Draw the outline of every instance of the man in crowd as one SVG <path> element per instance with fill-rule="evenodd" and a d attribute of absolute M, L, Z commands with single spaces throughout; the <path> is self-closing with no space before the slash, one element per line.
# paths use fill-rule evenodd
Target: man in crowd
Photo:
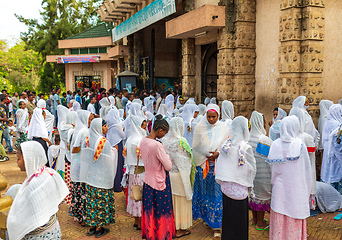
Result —
<path fill-rule="evenodd" d="M 54 95 L 54 114 L 55 118 L 54 127 L 58 126 L 57 125 L 57 120 L 58 122 L 57 115 L 57 106 L 60 105 L 61 105 L 61 100 L 59 95 L 61 91 L 61 89 L 60 88 L 56 88 L 56 93 Z"/>
<path fill-rule="evenodd" d="M 81 90 L 77 90 L 77 95 L 76 93 L 75 100 L 81 105 L 82 105 L 81 92 Z"/>
<path fill-rule="evenodd" d="M 94 117 L 99 117 L 96 112 L 95 105 L 96 101 L 96 97 L 95 95 L 91 95 L 90 98 L 90 103 L 88 105 L 87 110 L 93 114 L 96 116 Z"/>
<path fill-rule="evenodd" d="M 69 107 L 70 100 L 74 99 L 72 92 L 72 91 L 69 90 L 68 89 L 66 98 L 67 104 Z"/>
<path fill-rule="evenodd" d="M 52 88 L 51 91 L 51 93 L 49 97 L 49 103 L 48 103 L 50 107 L 51 113 L 55 116 L 54 100 L 55 89 Z"/>
<path fill-rule="evenodd" d="M 15 92 L 14 93 L 11 100 L 12 103 L 14 116 L 15 116 L 16 112 L 18 108 L 17 109 L 18 98 L 18 94 L 19 93 Z M 16 124 L 16 121 L 15 122 Z"/>
<path fill-rule="evenodd" d="M 0 97 L 0 139 L 5 138 L 6 144 L 10 153 L 15 153 L 15 152 L 11 146 L 10 142 L 8 124 L 9 120 L 8 115 L 8 109 L 6 105 L 7 100 L 7 96 L 5 94 L 1 94 Z M 9 159 L 7 156 L 7 155 L 1 141 L 0 144 L 0 161 L 8 161 Z"/>
<path fill-rule="evenodd" d="M 124 109 L 122 102 L 121 98 L 122 100 L 122 91 L 118 91 L 116 97 L 116 107 L 119 109 Z"/>
<path fill-rule="evenodd" d="M 33 103 L 34 99 L 34 96 L 31 92 L 28 96 L 28 102 L 26 103 L 26 107 L 28 110 L 30 117 L 31 118 L 33 113 L 33 109 L 34 110 L 36 106 L 34 102 Z"/>
<path fill-rule="evenodd" d="M 62 94 L 61 100 L 61 104 L 66 107 L 67 107 L 67 102 L 66 97 L 67 99 L 67 95 L 64 91 Z"/>
<path fill-rule="evenodd" d="M 129 93 L 128 94 L 128 90 L 124 89 L 126 90 L 123 90 L 122 104 L 123 104 L 124 109 L 126 109 L 126 106 L 128 102 L 128 98 L 127 97 Z"/>

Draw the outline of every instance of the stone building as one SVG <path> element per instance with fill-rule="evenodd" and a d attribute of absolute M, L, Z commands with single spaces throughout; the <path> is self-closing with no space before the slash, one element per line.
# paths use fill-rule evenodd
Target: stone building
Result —
<path fill-rule="evenodd" d="M 279 106 L 287 110 L 291 108 L 292 101 L 299 95 L 307 96 L 310 103 L 309 111 L 316 120 L 319 115 L 318 105 L 321 99 L 330 99 L 335 102 L 341 98 L 339 74 L 342 67 L 342 47 L 341 20 L 342 1 L 337 0 L 136 0 L 105 0 L 98 10 L 101 21 L 113 23 L 112 42 L 110 48 L 118 47 L 127 49 L 127 54 L 118 56 L 110 55 L 112 72 L 119 73 L 124 67 L 129 71 L 138 73 L 142 88 L 166 88 L 170 85 L 181 86 L 184 98 L 195 97 L 198 102 L 207 97 L 216 97 L 220 102 L 226 99 L 234 103 L 236 113 L 249 117 L 251 112 L 255 109 L 265 114 L 267 119 L 271 119 L 272 109 Z"/>

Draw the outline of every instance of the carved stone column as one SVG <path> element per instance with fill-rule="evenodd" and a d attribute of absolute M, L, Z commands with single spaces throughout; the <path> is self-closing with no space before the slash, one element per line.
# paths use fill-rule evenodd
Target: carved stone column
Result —
<path fill-rule="evenodd" d="M 291 108 L 293 100 L 300 95 L 304 95 L 309 99 L 310 107 L 309 112 L 316 122 L 320 114 L 318 105 L 322 97 L 322 83 L 323 61 L 324 22 L 325 18 L 324 13 L 324 0 L 286 0 L 281 2 L 280 35 L 281 46 L 279 52 L 279 65 L 280 77 L 278 81 L 278 87 L 277 100 L 280 107 L 288 110 Z"/>
<path fill-rule="evenodd" d="M 195 85 L 196 87 L 195 75 L 196 71 L 195 66 L 195 39 L 182 39 L 182 90 L 183 96 L 186 100 L 190 97 L 194 97 L 195 95 Z"/>
<path fill-rule="evenodd" d="M 219 102 L 228 99 L 234 103 L 236 115 L 242 115 L 248 117 L 254 109 L 255 89 L 255 61 L 256 57 L 255 50 L 255 39 L 256 33 L 255 29 L 256 9 L 256 0 L 221 0 L 220 5 L 226 5 L 226 27 L 220 32 L 217 45 L 219 50 L 218 55 L 217 70 L 219 77 L 217 87 L 217 95 Z"/>
<path fill-rule="evenodd" d="M 127 68 L 126 70 L 133 72 L 134 72 L 134 38 L 132 33 L 131 35 L 127 36 L 128 53 L 127 62 Z"/>
<path fill-rule="evenodd" d="M 143 37 L 141 32 L 137 32 L 135 33 L 134 34 L 134 72 L 139 74 L 140 72 L 140 60 L 143 55 Z"/>

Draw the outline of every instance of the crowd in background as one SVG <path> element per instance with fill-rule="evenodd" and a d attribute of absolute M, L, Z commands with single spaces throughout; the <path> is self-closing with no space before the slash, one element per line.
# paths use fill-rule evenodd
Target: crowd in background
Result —
<path fill-rule="evenodd" d="M 136 220 L 131 228 L 140 231 L 144 239 L 168 239 L 185 236 L 191 233 L 192 221 L 200 218 L 211 228 L 215 239 L 248 239 L 249 219 L 248 211 L 252 211 L 252 224 L 258 231 L 270 231 L 270 239 L 307 239 L 306 218 L 310 216 L 310 209 L 318 209 L 323 212 L 333 212 L 342 207 L 342 158 L 341 154 L 342 122 L 342 105 L 323 99 L 320 104 L 321 114 L 317 129 L 308 111 L 309 103 L 305 96 L 299 96 L 293 103 L 292 108 L 288 113 L 280 108 L 274 108 L 272 121 L 267 121 L 262 113 L 254 111 L 249 120 L 242 116 L 234 116 L 234 104 L 226 99 L 218 107 L 216 98 L 206 98 L 203 104 L 197 105 L 194 98 L 183 100 L 181 92 L 174 91 L 158 92 L 145 90 L 132 92 L 101 88 L 97 91 L 92 88 L 64 93 L 60 96 L 61 90 L 56 88 L 47 96 L 28 91 L 21 93 L 18 100 L 16 92 L 11 99 L 5 91 L 0 96 L 0 135 L 4 136 L 8 152 L 15 152 L 5 132 L 12 120 L 13 132 L 17 132 L 18 166 L 27 173 L 27 178 L 21 186 L 15 186 L 17 194 L 8 218 L 8 230 L 11 239 L 37 239 L 42 236 L 55 236 L 47 239 L 60 239 L 61 233 L 56 214 L 59 204 L 63 199 L 69 206 L 69 212 L 80 225 L 89 227 L 88 236 L 102 237 L 110 231 L 105 226 L 115 222 L 115 192 L 124 192 L 126 196 L 126 210 Z M 32 226 L 26 227 L 24 217 L 33 213 Z M 2 161 L 9 160 L 1 144 L 0 151 Z M 25 204 L 25 212 L 18 211 L 21 204 Z M 44 211 L 34 208 L 38 204 L 43 206 Z M 270 212 L 270 219 L 265 219 L 265 212 Z M 270 127 L 267 135 L 266 126 L 267 122 Z"/>

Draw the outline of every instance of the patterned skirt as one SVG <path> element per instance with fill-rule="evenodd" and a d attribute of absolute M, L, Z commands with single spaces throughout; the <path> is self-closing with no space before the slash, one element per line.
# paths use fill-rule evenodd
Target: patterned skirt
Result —
<path fill-rule="evenodd" d="M 86 225 L 91 226 L 104 227 L 102 226 L 108 225 L 115 222 L 115 206 L 114 189 L 104 189 L 93 187 L 89 185 L 86 185 L 86 200 L 87 198 L 86 207 L 86 212 L 85 221 Z"/>
<path fill-rule="evenodd" d="M 192 209 L 193 207 L 193 216 L 194 220 L 200 218 L 204 220 L 208 225 L 210 227 L 214 229 L 218 229 L 222 227 L 222 215 L 223 211 L 221 186 L 215 181 L 214 169 L 215 165 L 210 163 L 209 171 L 205 179 L 203 179 L 203 170 L 200 166 L 196 168 L 196 172 L 194 185 L 193 202 Z"/>
<path fill-rule="evenodd" d="M 27 137 L 27 133 L 22 132 L 18 132 L 17 134 L 17 138 L 15 142 L 15 147 L 19 147 L 22 142 L 24 142 L 28 141 Z"/>
<path fill-rule="evenodd" d="M 74 221 L 78 221 L 80 222 L 85 220 L 86 197 L 85 192 L 85 185 L 84 183 L 76 182 L 72 182 L 71 180 L 71 205 L 70 209 L 71 213 L 74 217 Z"/>
<path fill-rule="evenodd" d="M 67 204 L 67 205 L 71 206 L 71 202 L 72 194 L 71 196 L 72 188 L 70 174 L 70 164 L 65 161 L 65 180 L 66 184 L 68 187 L 70 193 L 69 193 L 65 199 L 65 201 Z"/>
<path fill-rule="evenodd" d="M 142 233 L 142 238 L 150 240 L 169 240 L 175 238 L 175 224 L 173 208 L 172 201 L 172 195 L 169 174 L 167 171 L 166 176 L 166 188 L 161 191 L 156 190 L 149 186 L 148 184 L 144 183 L 143 192 L 143 206 L 141 223 Z"/>
<path fill-rule="evenodd" d="M 142 201 L 136 201 L 130 198 L 132 192 L 131 188 L 134 184 L 135 174 L 129 174 L 129 184 L 128 188 L 127 205 L 127 212 L 134 217 L 141 217 L 142 209 Z M 137 174 L 137 178 L 136 183 L 139 185 L 143 186 L 144 181 L 145 173 L 139 173 L 141 174 Z"/>
<path fill-rule="evenodd" d="M 284 240 L 291 239 L 302 240 L 307 239 L 306 219 L 295 219 L 279 213 L 275 212 L 271 209 L 270 216 L 270 228 L 269 239 L 272 240 Z"/>

